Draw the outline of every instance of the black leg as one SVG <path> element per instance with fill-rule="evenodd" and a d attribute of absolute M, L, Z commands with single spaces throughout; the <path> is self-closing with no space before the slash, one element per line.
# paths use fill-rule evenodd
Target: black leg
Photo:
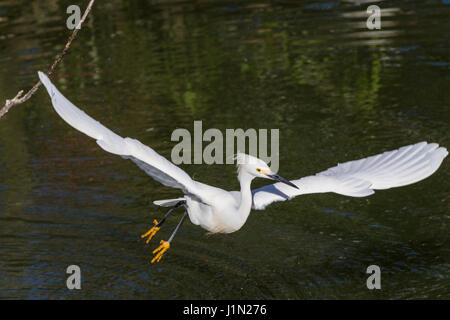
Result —
<path fill-rule="evenodd" d="M 160 222 L 159 223 L 156 219 L 152 222 L 154 222 L 154 226 L 145 233 L 146 234 L 141 235 L 141 238 L 145 238 L 148 237 L 146 240 L 146 244 L 147 242 L 148 244 L 153 237 L 159 230 L 162 225 L 166 220 L 174 211 L 177 208 L 182 205 L 186 203 L 186 202 L 187 201 L 184 200 L 177 202 L 166 214 Z"/>
<path fill-rule="evenodd" d="M 188 214 L 187 211 L 185 211 L 181 219 L 173 232 L 168 241 L 168 242 L 172 242 L 173 239 L 176 234 L 182 225 Z"/>
<path fill-rule="evenodd" d="M 184 200 L 177 202 L 166 214 L 159 223 L 156 224 L 156 227 L 161 227 L 161 226 L 166 220 L 174 211 L 177 208 L 182 205 L 186 203 L 186 201 Z"/>

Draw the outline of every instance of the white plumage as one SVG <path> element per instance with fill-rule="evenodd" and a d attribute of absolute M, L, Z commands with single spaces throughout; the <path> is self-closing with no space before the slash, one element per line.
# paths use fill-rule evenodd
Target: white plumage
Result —
<path fill-rule="evenodd" d="M 254 209 L 263 209 L 272 202 L 287 200 L 302 194 L 331 192 L 354 197 L 364 197 L 373 194 L 375 190 L 386 189 L 408 185 L 424 179 L 434 173 L 448 154 L 447 150 L 434 143 L 421 142 L 416 144 L 402 147 L 398 149 L 358 160 L 350 161 L 328 169 L 315 175 L 291 181 L 300 188 L 295 190 L 281 183 L 277 183 L 254 190 L 253 195 Z"/>
<path fill-rule="evenodd" d="M 98 145 L 106 151 L 134 160 L 143 169 L 156 180 L 166 186 L 180 189 L 188 193 L 196 189 L 194 181 L 183 170 L 176 166 L 147 146 L 137 140 L 129 138 L 123 138 L 110 130 L 71 103 L 51 82 L 47 76 L 43 73 L 39 72 L 40 79 L 46 88 L 51 98 L 54 109 L 67 123 L 76 129 L 95 139 Z"/>
<path fill-rule="evenodd" d="M 263 160 L 244 154 L 238 154 L 238 177 L 241 187 L 241 191 L 227 191 L 192 180 L 187 173 L 137 140 L 129 138 L 122 138 L 89 116 L 66 99 L 43 73 L 39 72 L 39 77 L 50 95 L 54 109 L 71 126 L 96 140 L 98 145 L 104 150 L 131 160 L 153 178 L 166 186 L 179 189 L 183 192 L 183 197 L 176 199 L 154 201 L 156 205 L 168 207 L 184 206 L 191 222 L 213 233 L 229 233 L 239 230 L 246 221 L 251 209 L 263 209 L 273 202 L 286 200 L 302 194 L 331 192 L 354 197 L 363 197 L 373 194 L 376 189 L 385 189 L 407 185 L 424 179 L 436 171 L 448 153 L 446 149 L 434 143 L 422 142 L 359 160 L 343 163 L 315 175 L 296 180 L 288 181 L 272 172 Z M 251 181 L 257 177 L 281 181 L 279 182 L 251 191 Z M 162 241 L 160 246 L 154 253 L 160 250 L 152 261 L 159 261 L 162 255 L 168 248 L 174 236 L 184 219 L 185 215 L 168 241 Z M 150 240 L 171 212 L 171 209 L 159 224 L 155 219 L 155 226 L 145 234 Z"/>

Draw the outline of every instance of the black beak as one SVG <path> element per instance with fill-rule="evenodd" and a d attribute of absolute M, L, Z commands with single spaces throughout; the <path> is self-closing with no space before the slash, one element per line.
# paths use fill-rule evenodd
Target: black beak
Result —
<path fill-rule="evenodd" d="M 272 179 L 286 184 L 294 188 L 299 189 L 298 186 L 297 186 L 289 181 L 278 175 L 274 174 L 268 174 L 267 176 Z"/>

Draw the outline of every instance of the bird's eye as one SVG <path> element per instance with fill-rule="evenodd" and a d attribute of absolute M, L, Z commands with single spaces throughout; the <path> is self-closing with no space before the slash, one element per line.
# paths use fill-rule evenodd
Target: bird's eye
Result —
<path fill-rule="evenodd" d="M 261 173 L 262 170 L 259 168 L 258 168 L 255 170 L 259 173 Z"/>

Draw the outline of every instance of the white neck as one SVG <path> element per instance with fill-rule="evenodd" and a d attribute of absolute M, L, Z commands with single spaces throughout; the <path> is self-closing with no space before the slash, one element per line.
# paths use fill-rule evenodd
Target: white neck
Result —
<path fill-rule="evenodd" d="M 238 208 L 238 214 L 243 226 L 246 221 L 250 213 L 252 205 L 251 183 L 254 177 L 251 175 L 243 171 L 240 171 L 238 177 L 240 184 L 241 188 L 240 192 L 241 196 L 240 202 Z"/>

